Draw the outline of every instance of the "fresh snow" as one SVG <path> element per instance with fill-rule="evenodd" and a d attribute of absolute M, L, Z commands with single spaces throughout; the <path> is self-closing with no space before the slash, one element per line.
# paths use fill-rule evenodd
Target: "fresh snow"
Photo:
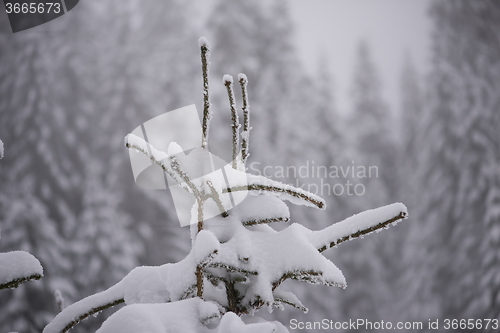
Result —
<path fill-rule="evenodd" d="M 322 230 L 313 232 L 309 237 L 311 243 L 318 249 L 322 248 L 325 245 L 328 249 L 331 243 L 343 238 L 348 237 L 362 230 L 365 230 L 374 227 L 399 215 L 402 213 L 402 216 L 407 217 L 407 209 L 405 205 L 401 203 L 395 203 L 375 209 L 365 211 L 348 218 L 340 222 L 334 224 L 329 227 Z M 400 222 L 403 218 L 394 221 L 392 224 Z M 379 231 L 382 229 L 378 229 L 375 231 Z"/>
<path fill-rule="evenodd" d="M 256 195 L 250 195 L 245 198 L 245 200 L 238 205 L 234 211 L 239 217 L 242 223 L 246 225 L 258 224 L 268 220 L 278 220 L 286 222 L 290 219 L 290 212 L 287 205 L 280 199 L 274 196 Z"/>
<path fill-rule="evenodd" d="M 135 333 L 139 332 L 144 333 L 197 333 L 208 332 L 207 328 L 202 324 L 213 318 L 219 317 L 219 310 L 217 304 L 210 302 L 206 302 L 199 298 L 193 298 L 173 303 L 153 304 L 138 304 L 127 306 L 119 310 L 104 322 L 102 326 L 96 333 Z"/>
<path fill-rule="evenodd" d="M 229 227 L 233 228 L 233 232 L 229 240 L 223 243 L 219 254 L 207 267 L 225 267 L 246 274 L 251 279 L 242 304 L 248 305 L 260 297 L 268 306 L 274 305 L 273 283 L 277 282 L 286 274 L 292 274 L 296 280 L 342 287 L 346 285 L 345 278 L 339 269 L 319 252 L 317 248 L 310 243 L 308 237 L 310 230 L 298 224 L 293 224 L 282 231 L 278 232 L 268 226 L 262 225 L 255 229 L 245 227 L 236 221 L 231 221 L 231 215 L 228 219 L 214 218 L 215 221 L 207 221 L 207 228 L 211 230 L 216 221 L 223 223 Z M 312 276 L 304 272 L 316 272 Z"/>
<path fill-rule="evenodd" d="M 169 157 L 168 156 L 167 154 L 154 148 L 151 144 L 149 144 L 143 139 L 133 134 L 128 134 L 125 138 L 125 143 L 128 147 L 128 145 L 139 148 L 141 150 L 145 153 L 150 153 L 147 155 L 152 155 L 153 158 L 157 161 L 161 161 Z"/>
<path fill-rule="evenodd" d="M 43 276 L 43 269 L 39 261 L 34 256 L 27 252 L 23 251 L 11 251 L 13 252 L 0 253 L 0 285 L 6 284 L 13 281 L 25 278 L 29 278 L 35 275 Z"/>
<path fill-rule="evenodd" d="M 238 79 L 239 81 L 243 80 L 245 84 L 247 82 L 248 82 L 247 76 L 243 73 L 239 73 L 238 75 Z"/>
<path fill-rule="evenodd" d="M 216 237 L 215 237 L 213 233 L 207 230 L 202 230 L 197 234 L 194 246 L 194 251 L 197 265 L 203 265 L 210 261 L 213 257 L 220 249 L 220 244 Z"/>
<path fill-rule="evenodd" d="M 222 79 L 223 84 L 226 84 L 228 82 L 232 84 L 233 84 L 233 77 L 231 75 L 227 74 L 226 73 L 223 77 L 223 81 Z"/>
<path fill-rule="evenodd" d="M 208 331 L 214 333 L 281 333 L 289 332 L 282 324 L 276 321 L 272 322 L 269 322 L 262 319 L 257 322 L 251 323 L 246 324 L 242 319 L 232 312 L 227 312 L 222 318 L 219 325 L 216 329 Z M 253 318 L 258 319 L 258 316 Z"/>
<path fill-rule="evenodd" d="M 208 41 L 205 37 L 200 37 L 198 41 L 199 42 L 199 46 L 200 48 L 203 47 L 207 47 L 210 51 L 210 47 Z"/>
<path fill-rule="evenodd" d="M 135 268 L 117 284 L 102 292 L 90 296 L 70 305 L 58 314 L 50 324 L 45 327 L 43 333 L 55 333 L 59 332 L 70 323 L 83 315 L 95 313 L 94 309 L 123 300 L 126 305 L 137 304 L 152 304 L 178 301 L 186 297 L 191 297 L 191 291 L 196 283 L 195 274 L 197 265 L 207 263 L 219 252 L 220 244 L 212 232 L 204 230 L 198 234 L 191 251 L 184 259 L 177 263 L 158 266 L 143 266 Z"/>

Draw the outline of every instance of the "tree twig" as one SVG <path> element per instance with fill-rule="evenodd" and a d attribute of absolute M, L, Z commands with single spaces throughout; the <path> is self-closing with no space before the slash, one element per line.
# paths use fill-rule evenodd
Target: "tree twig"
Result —
<path fill-rule="evenodd" d="M 270 185 L 254 184 L 250 184 L 243 186 L 236 186 L 229 188 L 223 189 L 223 193 L 239 191 L 267 191 L 271 192 L 282 193 L 298 198 L 302 199 L 313 204 L 320 209 L 324 209 L 326 205 L 324 201 L 321 201 L 305 194 L 297 191 L 291 188 L 282 188 L 275 186 Z"/>
<path fill-rule="evenodd" d="M 217 205 L 223 217 L 227 217 L 229 216 L 227 212 L 224 207 L 219 195 L 219 194 L 215 188 L 210 180 L 206 180 L 208 181 L 206 182 L 210 189 L 212 194 L 211 196 Z"/>
<path fill-rule="evenodd" d="M 247 87 L 248 81 L 246 75 L 241 72 L 238 76 L 239 81 L 242 93 L 243 107 L 242 105 L 243 117 L 243 121 L 242 144 L 242 162 L 245 166 L 247 160 L 249 156 L 249 145 L 250 123 L 250 111 L 248 99 Z"/>
<path fill-rule="evenodd" d="M 407 218 L 407 212 L 400 212 L 399 214 L 387 220 L 362 230 L 357 231 L 353 233 L 339 238 L 319 248 L 318 251 L 321 252 L 336 246 L 341 243 L 356 238 L 369 234 L 377 230 L 388 227 L 391 224 L 396 223 L 399 221 Z"/>
<path fill-rule="evenodd" d="M 244 221 L 242 221 L 242 224 L 246 226 L 250 226 L 260 224 L 265 224 L 275 222 L 288 222 L 291 220 L 287 217 L 276 217 L 278 218 L 274 218 L 256 219 L 252 219 Z"/>
<path fill-rule="evenodd" d="M 82 321 L 90 316 L 100 312 L 106 309 L 125 302 L 123 298 L 121 298 L 108 303 L 106 303 L 100 306 L 95 307 L 91 309 L 87 312 L 79 316 L 72 321 L 67 324 L 60 332 L 61 333 L 65 333 L 67 332 L 73 327 Z"/>
<path fill-rule="evenodd" d="M 232 167 L 237 170 L 237 163 L 239 140 L 239 129 L 240 127 L 237 110 L 236 109 L 234 93 L 233 86 L 233 80 L 232 76 L 226 74 L 223 78 L 223 82 L 226 87 L 228 95 L 231 113 L 232 131 Z"/>
<path fill-rule="evenodd" d="M 0 290 L 3 289 L 8 289 L 17 288 L 20 284 L 33 280 L 38 280 L 42 278 L 42 275 L 38 274 L 34 274 L 27 277 L 17 278 L 7 282 L 0 284 Z"/>
<path fill-rule="evenodd" d="M 202 148 L 207 148 L 208 142 L 208 137 L 209 125 L 211 118 L 210 104 L 209 93 L 209 84 L 210 52 L 210 47 L 206 38 L 202 37 L 199 40 L 199 44 L 201 51 L 202 72 L 203 80 L 203 113 L 202 136 Z"/>

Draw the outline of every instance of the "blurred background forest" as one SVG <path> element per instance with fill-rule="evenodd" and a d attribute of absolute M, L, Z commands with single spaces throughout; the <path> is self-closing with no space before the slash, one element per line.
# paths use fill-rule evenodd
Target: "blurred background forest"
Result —
<path fill-rule="evenodd" d="M 428 13 L 432 26 L 430 55 L 426 73 L 419 72 L 408 54 L 402 62 L 396 108 L 384 98 L 384 76 L 372 54 L 370 38 L 359 42 L 356 50 L 337 50 L 355 58 L 350 81 L 340 88 L 328 63 L 336 62 L 333 54 L 318 58 L 315 74 L 305 68 L 294 42 L 294 24 L 287 1 L 215 0 L 202 15 L 183 1 L 84 0 L 68 14 L 40 28 L 12 34 L 4 16 L 0 24 L 0 136 L 5 145 L 5 157 L 0 163 L 0 251 L 25 250 L 35 255 L 44 266 L 45 278 L 0 294 L 0 332 L 39 332 L 58 313 L 53 293 L 58 288 L 68 304 L 113 285 L 136 265 L 155 265 L 182 260 L 190 246 L 188 229 L 179 226 L 168 191 L 143 190 L 135 185 L 123 137 L 146 119 L 195 102 L 201 111 L 202 85 L 197 38 L 206 34 L 212 46 L 211 86 L 214 117 L 209 138 L 214 146 L 230 139 L 229 110 L 221 79 L 223 74 L 248 74 L 251 118 L 250 162 L 260 162 L 260 169 L 266 166 L 304 166 L 307 161 L 318 166 L 378 166 L 378 177 L 300 178 L 298 184 L 364 184 L 364 195 L 324 195 L 328 205 L 326 212 L 291 206 L 292 221 L 317 230 L 360 211 L 399 201 L 409 206 L 410 219 L 393 229 L 342 245 L 326 254 L 345 274 L 349 286 L 345 291 L 322 286 L 290 285 L 309 310 L 308 315 L 291 308 L 268 315 L 288 326 L 289 320 L 312 321 L 326 318 L 338 321 L 362 318 L 375 321 L 500 318 L 500 1 L 437 1 L 429 3 Z M 75 333 L 95 330 L 106 316 L 101 315 L 75 327 Z M 337 90 L 349 90 L 347 102 L 338 107 Z M 294 176 L 279 181 L 296 183 Z"/>

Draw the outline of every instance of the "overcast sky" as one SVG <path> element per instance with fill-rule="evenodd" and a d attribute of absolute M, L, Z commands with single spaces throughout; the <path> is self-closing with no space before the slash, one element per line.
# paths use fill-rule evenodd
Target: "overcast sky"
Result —
<path fill-rule="evenodd" d="M 382 78 L 384 98 L 388 101 L 393 111 L 398 105 L 398 84 L 403 60 L 405 52 L 410 53 L 418 70 L 422 75 L 428 72 L 431 24 L 427 15 L 428 0 L 293 0 L 289 0 L 291 13 L 296 25 L 295 35 L 297 48 L 307 68 L 313 71 L 317 70 L 320 54 L 323 53 L 328 60 L 329 67 L 334 76 L 337 88 L 337 98 L 338 104 L 342 111 L 346 110 L 351 82 L 357 43 L 363 38 L 367 40 L 372 50 L 372 55 Z"/>

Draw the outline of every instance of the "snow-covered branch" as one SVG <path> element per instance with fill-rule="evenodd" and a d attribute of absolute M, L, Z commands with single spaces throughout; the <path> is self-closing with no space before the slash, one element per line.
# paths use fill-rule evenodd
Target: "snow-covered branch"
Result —
<path fill-rule="evenodd" d="M 237 170 L 237 162 L 239 143 L 239 134 L 238 136 L 240 126 L 235 101 L 233 86 L 233 77 L 226 74 L 223 78 L 223 82 L 227 90 L 229 101 L 231 114 L 232 130 L 232 167 Z"/>
<path fill-rule="evenodd" d="M 133 134 L 128 134 L 124 139 L 126 148 L 133 149 L 137 151 L 142 153 L 148 157 L 153 162 L 163 169 L 169 175 L 174 179 L 177 179 L 175 174 L 170 168 L 164 161 L 168 158 L 167 154 L 163 152 L 158 150 L 152 145 L 148 143 L 143 139 Z"/>
<path fill-rule="evenodd" d="M 250 126 L 250 111 L 248 99 L 248 95 L 247 88 L 248 80 L 245 74 L 241 73 L 238 76 L 239 81 L 242 93 L 243 107 L 242 105 L 243 115 L 243 132 L 241 133 L 242 139 L 242 162 L 245 166 L 247 160 L 249 156 L 249 134 L 251 129 Z"/>
<path fill-rule="evenodd" d="M 1 139 L 0 142 L 0 159 L 2 159 L 4 155 L 4 145 Z"/>
<path fill-rule="evenodd" d="M 0 289 L 16 288 L 22 283 L 33 280 L 37 280 L 43 277 L 43 269 L 39 261 L 34 256 L 27 252 L 23 251 L 13 251 L 6 253 L 0 253 Z"/>
<path fill-rule="evenodd" d="M 343 242 L 375 232 L 378 232 L 389 227 L 390 225 L 394 225 L 408 217 L 407 208 L 401 203 L 396 203 L 370 210 L 357 214 L 320 231 L 314 231 L 310 236 L 310 242 L 321 252 L 333 247 Z"/>

